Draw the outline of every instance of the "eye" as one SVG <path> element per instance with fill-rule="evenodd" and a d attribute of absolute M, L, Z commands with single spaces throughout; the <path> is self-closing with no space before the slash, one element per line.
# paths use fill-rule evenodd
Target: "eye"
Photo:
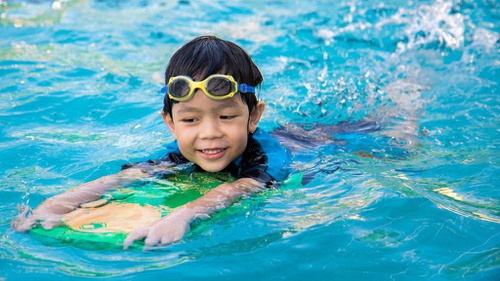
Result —
<path fill-rule="evenodd" d="M 186 118 L 179 120 L 184 123 L 193 123 L 197 121 L 199 119 L 193 118 Z"/>
<path fill-rule="evenodd" d="M 237 116 L 231 115 L 224 115 L 220 116 L 220 119 L 225 120 L 229 120 L 234 118 Z"/>

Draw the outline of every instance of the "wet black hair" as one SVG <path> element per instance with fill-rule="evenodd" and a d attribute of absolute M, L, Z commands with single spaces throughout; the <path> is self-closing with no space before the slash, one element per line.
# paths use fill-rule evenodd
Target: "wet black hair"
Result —
<path fill-rule="evenodd" d="M 256 87 L 262 83 L 263 79 L 261 72 L 246 52 L 240 47 L 232 42 L 224 40 L 214 36 L 202 36 L 194 39 L 183 46 L 173 54 L 165 72 L 165 84 L 167 84 L 170 78 L 181 75 L 188 76 L 198 81 L 202 81 L 209 76 L 215 74 L 220 74 L 231 75 L 240 84 L 245 84 Z M 247 105 L 250 114 L 253 111 L 258 101 L 255 93 L 246 93 L 240 95 L 243 102 Z M 164 105 L 163 109 L 164 113 L 172 116 L 172 110 L 173 104 L 178 102 L 170 99 L 167 93 L 164 98 Z"/>

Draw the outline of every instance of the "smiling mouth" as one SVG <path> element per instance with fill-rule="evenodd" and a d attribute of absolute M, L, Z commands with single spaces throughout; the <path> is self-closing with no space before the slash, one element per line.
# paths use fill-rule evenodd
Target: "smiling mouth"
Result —
<path fill-rule="evenodd" d="M 227 149 L 228 148 L 220 148 L 216 149 L 207 149 L 199 150 L 199 151 L 204 157 L 209 158 L 217 158 L 223 155 Z"/>
<path fill-rule="evenodd" d="M 219 153 L 225 149 L 204 149 L 206 150 L 201 150 L 202 153 L 209 155 L 211 155 Z"/>

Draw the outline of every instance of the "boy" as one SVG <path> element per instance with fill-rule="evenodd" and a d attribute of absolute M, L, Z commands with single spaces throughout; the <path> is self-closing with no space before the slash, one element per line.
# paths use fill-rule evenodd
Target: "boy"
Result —
<path fill-rule="evenodd" d="M 236 179 L 232 182 L 223 184 L 216 187 L 198 199 L 175 209 L 172 213 L 153 224 L 133 230 L 124 241 L 124 249 L 128 248 L 135 240 L 145 238 L 145 246 L 167 245 L 180 240 L 190 230 L 190 224 L 194 219 L 206 216 L 229 205 L 241 197 L 277 184 L 288 177 L 291 156 L 289 151 L 267 133 L 257 128 L 266 104 L 256 98 L 255 87 L 260 85 L 263 79 L 259 70 L 245 51 L 235 44 L 212 36 L 204 36 L 195 39 L 182 47 L 173 55 L 165 73 L 165 95 L 162 117 L 174 137 L 175 141 L 167 146 L 168 152 L 164 158 L 154 161 L 125 165 L 122 171 L 114 175 L 106 176 L 59 195 L 49 198 L 31 213 L 25 210 L 12 222 L 12 227 L 19 232 L 29 231 L 36 222 L 49 229 L 60 224 L 61 216 L 78 208 L 81 204 L 98 199 L 108 190 L 129 184 L 136 180 L 153 175 L 159 175 L 173 166 L 190 162 L 207 172 L 228 171 Z"/>

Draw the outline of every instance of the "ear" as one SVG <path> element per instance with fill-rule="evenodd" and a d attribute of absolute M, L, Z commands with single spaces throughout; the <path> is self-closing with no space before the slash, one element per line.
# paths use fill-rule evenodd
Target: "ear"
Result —
<path fill-rule="evenodd" d="M 248 132 L 253 133 L 257 128 L 259 122 L 261 118 L 265 108 L 265 103 L 262 101 L 258 101 L 257 105 L 255 106 L 253 111 L 250 114 L 250 116 L 248 126 Z"/>
<path fill-rule="evenodd" d="M 162 118 L 164 122 L 168 127 L 174 138 L 175 139 L 177 139 L 175 126 L 174 123 L 173 119 L 170 115 L 166 113 L 162 110 L 161 112 Z"/>

